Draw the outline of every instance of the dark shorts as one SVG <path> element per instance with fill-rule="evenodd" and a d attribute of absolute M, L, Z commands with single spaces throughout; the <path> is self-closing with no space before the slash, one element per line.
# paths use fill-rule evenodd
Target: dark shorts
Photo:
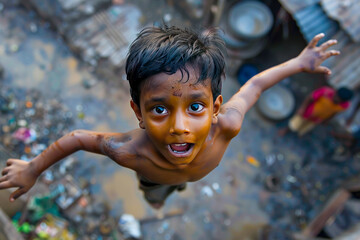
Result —
<path fill-rule="evenodd" d="M 186 187 L 186 183 L 181 184 L 177 185 L 166 185 L 154 183 L 150 181 L 138 174 L 137 173 L 137 177 L 139 181 L 139 188 L 143 191 L 145 199 L 150 203 L 154 204 L 155 203 L 164 204 L 164 203 L 166 199 L 170 194 L 176 190 L 181 191 L 185 189 Z"/>

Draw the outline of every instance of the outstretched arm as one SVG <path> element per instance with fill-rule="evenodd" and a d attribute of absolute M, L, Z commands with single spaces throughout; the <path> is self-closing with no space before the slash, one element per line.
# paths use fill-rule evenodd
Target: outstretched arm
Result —
<path fill-rule="evenodd" d="M 45 170 L 57 162 L 75 152 L 79 150 L 83 150 L 100 154 L 109 155 L 107 151 L 107 140 L 113 135 L 118 136 L 122 134 L 108 133 L 110 134 L 93 132 L 84 130 L 76 130 L 64 136 L 52 144 L 39 155 L 35 157 L 32 161 L 28 162 L 17 159 L 8 159 L 7 166 L 3 169 L 1 178 L 0 179 L 0 190 L 8 188 L 18 187 L 19 188 L 10 195 L 10 201 L 13 201 L 29 190 L 35 183 L 39 175 Z"/>
<path fill-rule="evenodd" d="M 331 46 L 338 42 L 335 40 L 330 40 L 317 47 L 317 45 L 320 39 L 324 37 L 324 34 L 317 34 L 298 56 L 283 63 L 262 72 L 256 75 L 249 80 L 247 82 L 223 107 L 225 111 L 231 109 L 235 110 L 242 119 L 245 114 L 255 103 L 259 98 L 263 91 L 273 86 L 285 78 L 300 72 L 319 73 L 331 74 L 331 71 L 327 68 L 321 65 L 323 61 L 332 56 L 341 54 L 340 52 L 335 50 L 326 50 Z M 235 112 L 234 110 L 229 112 Z"/>

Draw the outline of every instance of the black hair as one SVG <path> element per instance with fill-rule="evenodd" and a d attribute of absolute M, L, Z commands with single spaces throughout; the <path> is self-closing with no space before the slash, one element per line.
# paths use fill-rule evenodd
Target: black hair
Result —
<path fill-rule="evenodd" d="M 170 75 L 180 70 L 183 76 L 185 71 L 189 79 L 189 72 L 186 67 L 190 66 L 198 71 L 199 75 L 198 82 L 202 82 L 207 79 L 211 79 L 211 87 L 214 100 L 221 94 L 222 79 L 225 75 L 224 71 L 225 67 L 224 52 L 225 54 L 225 46 L 224 42 L 219 35 L 217 28 L 213 28 L 197 33 L 188 29 L 181 29 L 173 26 L 169 27 L 165 25 L 161 27 L 148 27 L 142 30 L 133 42 L 130 47 L 126 63 L 126 70 L 127 78 L 130 84 L 130 92 L 133 100 L 138 106 L 140 101 L 140 88 L 143 81 L 152 76 L 159 73 L 165 73 Z"/>
<path fill-rule="evenodd" d="M 337 90 L 337 94 L 340 99 L 345 102 L 346 101 L 348 101 L 352 99 L 354 93 L 353 92 L 353 91 L 345 87 L 342 87 Z"/>

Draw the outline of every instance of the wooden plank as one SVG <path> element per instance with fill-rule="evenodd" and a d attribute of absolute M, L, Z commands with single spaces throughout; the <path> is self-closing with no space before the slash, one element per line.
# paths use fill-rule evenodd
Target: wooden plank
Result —
<path fill-rule="evenodd" d="M 352 195 L 347 190 L 343 189 L 338 189 L 329 200 L 320 213 L 318 214 L 316 218 L 312 220 L 310 224 L 303 230 L 302 235 L 305 237 L 316 237 L 324 227 L 327 221 L 333 216 L 334 216 L 342 210 L 345 203 L 350 197 Z"/>
<path fill-rule="evenodd" d="M 0 237 L 2 233 L 3 234 L 6 236 L 7 240 L 15 240 L 13 239 L 20 240 L 24 240 L 24 239 L 16 230 L 13 226 L 10 219 L 9 218 L 2 210 L 0 207 Z"/>

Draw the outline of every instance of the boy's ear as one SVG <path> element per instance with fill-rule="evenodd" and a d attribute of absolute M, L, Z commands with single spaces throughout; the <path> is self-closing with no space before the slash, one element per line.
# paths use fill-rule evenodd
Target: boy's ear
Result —
<path fill-rule="evenodd" d="M 145 128 L 142 116 L 141 111 L 138 105 L 132 100 L 130 102 L 131 107 L 133 110 L 136 116 L 139 121 L 139 127 L 143 129 L 145 129 Z"/>
<path fill-rule="evenodd" d="M 221 105 L 223 101 L 223 99 L 222 95 L 219 95 L 214 102 L 213 113 L 212 123 L 215 124 L 219 121 L 218 120 L 217 115 L 219 114 Z"/>

